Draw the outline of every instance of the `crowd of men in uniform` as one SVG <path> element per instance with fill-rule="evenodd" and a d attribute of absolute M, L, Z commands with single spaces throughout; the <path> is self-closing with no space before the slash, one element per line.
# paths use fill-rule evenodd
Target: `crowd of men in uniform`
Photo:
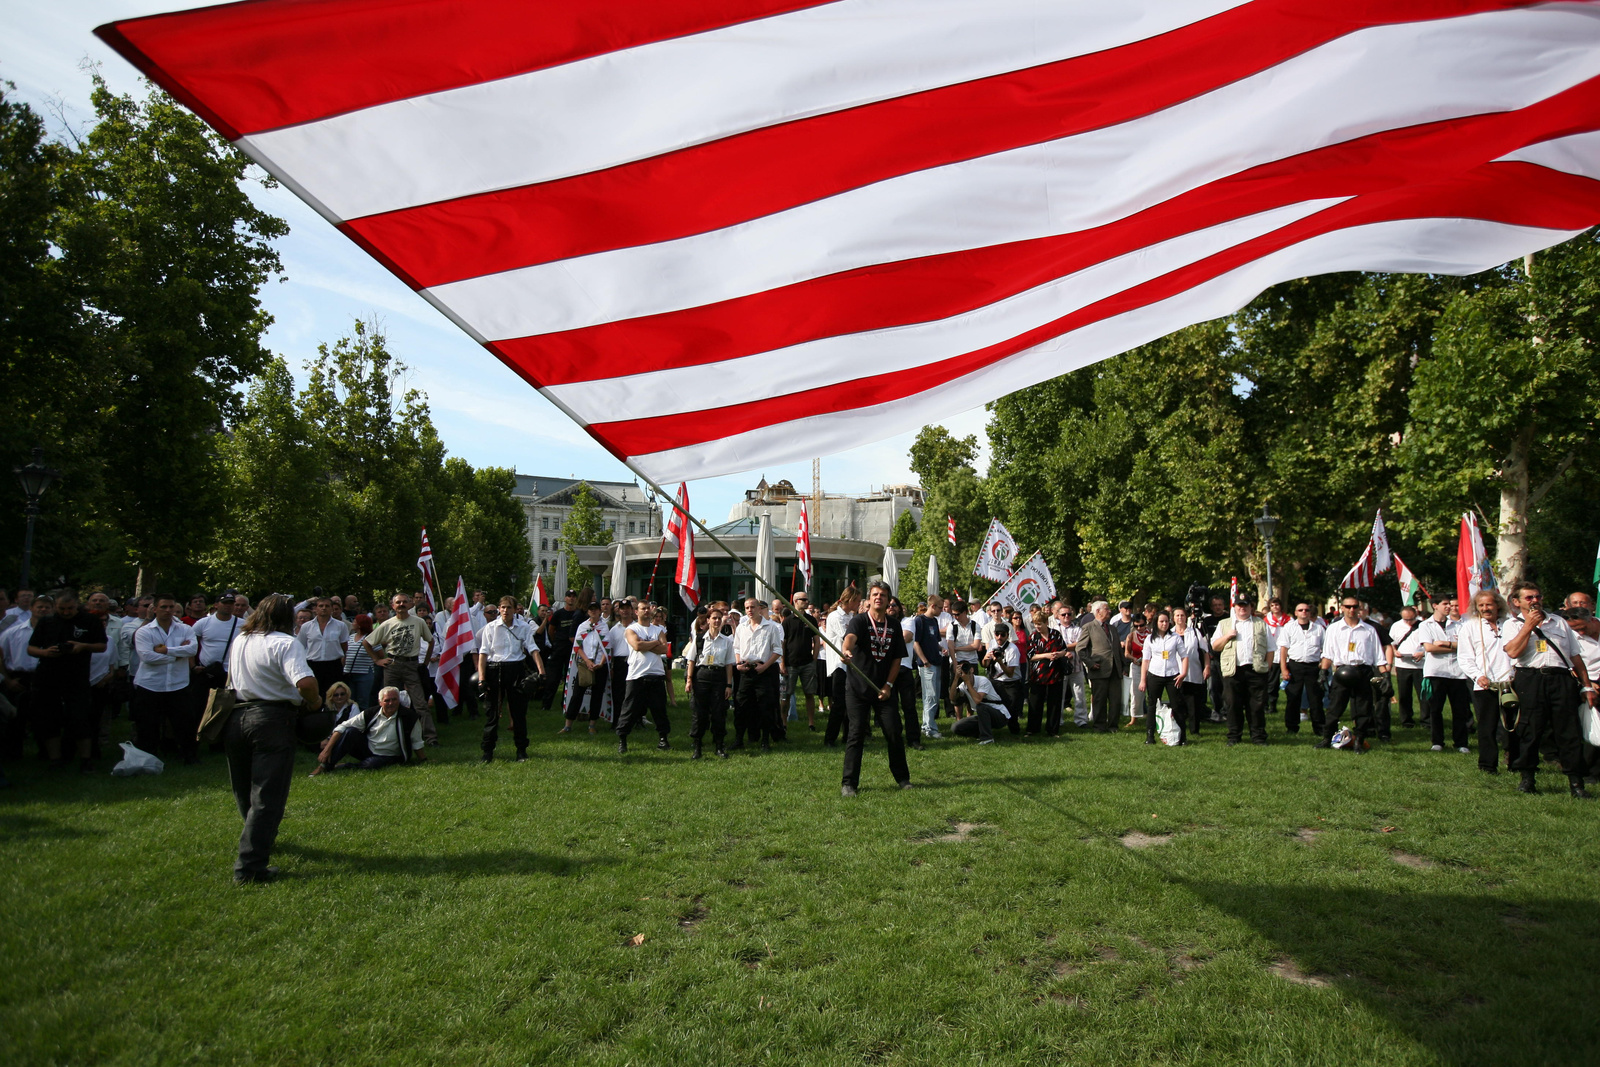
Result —
<path fill-rule="evenodd" d="M 1142 719 L 1147 743 L 1193 744 L 1207 723 L 1223 723 L 1225 744 L 1269 744 L 1267 721 L 1282 706 L 1285 736 L 1308 730 L 1316 747 L 1361 751 L 1390 738 L 1396 706 L 1401 727 L 1429 729 L 1433 751 L 1477 752 L 1480 769 L 1498 773 L 1502 749 L 1524 792 L 1533 790 L 1540 758 L 1558 763 L 1577 797 L 1600 762 L 1580 738 L 1579 708 L 1595 703 L 1600 634 L 1589 592 L 1572 593 L 1558 612 L 1547 612 L 1538 586 L 1522 582 L 1507 600 L 1488 590 L 1466 612 L 1449 596 L 1387 620 L 1347 594 L 1325 618 L 1304 600 L 1288 612 L 1277 598 L 1259 615 L 1248 592 L 1230 600 L 1195 588 L 1182 605 L 1093 602 L 1082 614 L 1061 600 L 1023 610 L 930 595 L 909 609 L 881 582 L 864 596 L 852 585 L 832 604 L 814 605 L 806 593 L 768 603 L 753 597 L 701 606 L 676 654 L 662 606 L 571 591 L 554 610 L 474 592 L 458 708 L 443 701 L 435 674 L 445 638 L 444 613 L 434 618 L 422 594 L 400 593 L 365 610 L 357 597 L 313 595 L 295 605 L 294 636 L 327 704 L 299 724 L 300 741 L 319 752 L 318 774 L 350 761 L 369 769 L 407 761 L 439 741 L 438 724 L 453 714 L 483 718 L 480 759 L 492 762 L 503 730 L 509 727 L 516 761 L 527 759 L 529 703 L 561 707 L 561 733 L 609 728 L 623 753 L 634 730 L 650 726 L 660 749 L 669 749 L 672 669 L 683 668 L 691 758 L 701 759 L 708 736 L 714 756 L 782 741 L 803 707 L 810 730 L 822 710 L 825 745 L 845 744 L 844 793 L 855 794 L 864 739 L 881 729 L 897 785 L 911 783 L 906 754 L 948 730 L 987 745 L 1003 734 L 1061 736 L 1069 713 L 1077 729 L 1105 733 Z M 118 606 L 105 594 L 19 592 L 14 602 L 0 589 L 0 655 L 6 701 L 19 712 L 4 725 L 0 759 L 18 759 L 29 732 L 46 760 L 95 771 L 113 717 L 128 708 L 136 746 L 194 763 L 202 757 L 194 730 L 210 692 L 224 683 L 226 656 L 250 602 L 232 589 L 213 597 L 136 596 Z"/>

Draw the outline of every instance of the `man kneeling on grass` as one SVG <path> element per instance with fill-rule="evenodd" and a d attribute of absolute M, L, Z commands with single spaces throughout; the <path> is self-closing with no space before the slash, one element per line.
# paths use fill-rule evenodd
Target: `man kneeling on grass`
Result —
<path fill-rule="evenodd" d="M 363 710 L 337 725 L 320 753 L 317 767 L 310 776 L 333 772 L 344 759 L 353 759 L 360 770 L 377 770 L 396 763 L 425 761 L 421 722 L 417 712 L 402 703 L 400 690 L 393 686 L 380 689 L 377 707 Z"/>
<path fill-rule="evenodd" d="M 994 729 L 1008 723 L 1010 713 L 996 688 L 989 678 L 976 672 L 971 664 L 957 662 L 956 667 L 956 696 L 958 704 L 963 701 L 970 706 L 973 713 L 956 721 L 952 728 L 954 735 L 976 737 L 980 745 L 994 742 Z"/>

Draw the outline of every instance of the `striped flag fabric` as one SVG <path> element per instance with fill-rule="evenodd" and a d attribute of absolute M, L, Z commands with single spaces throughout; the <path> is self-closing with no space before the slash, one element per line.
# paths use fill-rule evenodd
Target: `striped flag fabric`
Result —
<path fill-rule="evenodd" d="M 1374 587 L 1376 573 L 1373 566 L 1373 547 L 1370 540 L 1361 556 L 1340 582 L 1339 589 L 1362 589 Z"/>
<path fill-rule="evenodd" d="M 952 515 L 947 515 L 947 540 L 949 544 L 953 546 L 957 545 L 956 528 L 956 522 Z"/>
<path fill-rule="evenodd" d="M 1370 541 L 1372 548 L 1372 562 L 1374 573 L 1380 575 L 1385 573 L 1393 566 L 1395 558 L 1390 547 L 1380 508 L 1375 515 Z"/>
<path fill-rule="evenodd" d="M 1495 589 L 1497 583 L 1487 555 L 1481 531 L 1475 515 L 1470 511 L 1463 514 L 1458 541 L 1457 576 L 1457 588 L 1461 611 L 1464 617 L 1472 611 L 1476 594 L 1485 589 Z"/>
<path fill-rule="evenodd" d="M 1230 589 L 1229 602 L 1230 606 L 1235 605 L 1239 603 L 1240 588 L 1237 576 L 1232 576 L 1230 580 Z"/>
<path fill-rule="evenodd" d="M 1431 600 L 1431 595 L 1422 584 L 1415 574 L 1401 559 L 1398 555 L 1394 554 L 1393 559 L 1402 596 L 1402 605 L 1417 607 L 1419 597 Z"/>
<path fill-rule="evenodd" d="M 423 579 L 424 591 L 431 613 L 437 615 L 439 610 L 436 600 L 435 589 L 437 582 L 433 557 L 425 526 L 421 531 L 421 545 L 417 565 Z"/>
<path fill-rule="evenodd" d="M 256 0 L 108 24 L 95 31 L 645 477 L 660 482 L 746 471 L 887 438 L 1239 308 L 1271 284 L 1308 275 L 1357 269 L 1471 274 L 1572 237 L 1600 220 L 1600 6 L 1497 0 L 649 0 Z"/>
<path fill-rule="evenodd" d="M 449 618 L 445 626 L 443 643 L 438 662 L 436 678 L 438 688 L 449 707 L 454 708 L 459 705 L 461 665 L 474 640 L 468 601 L 463 579 L 459 575 L 457 589 L 451 604 Z"/>
<path fill-rule="evenodd" d="M 541 572 L 537 575 L 532 594 L 535 608 L 546 606 L 549 602 L 548 596 Z"/>
<path fill-rule="evenodd" d="M 804 578 L 806 591 L 810 592 L 813 581 L 813 571 L 809 514 L 806 502 L 802 500 L 800 504 L 800 512 L 796 536 L 796 560 L 798 570 Z"/>
<path fill-rule="evenodd" d="M 698 607 L 700 600 L 697 569 L 694 547 L 694 536 L 690 516 L 688 491 L 686 483 L 681 483 L 671 516 L 665 528 L 665 534 L 677 547 L 676 582 L 680 596 L 691 613 Z"/>

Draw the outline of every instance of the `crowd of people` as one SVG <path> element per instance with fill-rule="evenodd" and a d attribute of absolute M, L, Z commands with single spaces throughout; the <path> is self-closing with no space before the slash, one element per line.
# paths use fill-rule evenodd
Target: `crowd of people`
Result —
<path fill-rule="evenodd" d="M 649 726 L 660 750 L 670 749 L 678 669 L 689 714 L 689 758 L 724 758 L 741 749 L 768 751 L 802 720 L 830 747 L 844 743 L 842 795 L 857 795 L 865 740 L 879 730 L 897 786 L 912 785 L 907 753 L 948 734 L 988 745 L 1003 736 L 1060 738 L 1067 726 L 1098 734 L 1141 725 L 1147 744 L 1191 745 L 1216 723 L 1226 745 L 1270 743 L 1268 724 L 1281 710 L 1284 740 L 1308 732 L 1313 746 L 1359 753 L 1392 738 L 1392 727 L 1427 729 L 1433 752 L 1476 753 L 1482 771 L 1516 770 L 1521 792 L 1534 792 L 1541 759 L 1560 766 L 1573 797 L 1587 798 L 1600 757 L 1581 735 L 1580 709 L 1596 706 L 1600 629 L 1590 592 L 1573 592 L 1553 611 L 1534 582 L 1479 593 L 1470 607 L 1443 596 L 1390 620 L 1347 593 L 1326 616 L 1309 602 L 1270 601 L 1261 615 L 1248 592 L 1231 598 L 1193 590 L 1184 604 L 1093 601 L 1081 614 L 1064 600 L 1018 608 L 932 595 L 908 607 L 881 580 L 820 605 L 809 597 L 705 603 L 693 616 L 685 645 L 675 653 L 664 605 L 569 590 L 554 609 L 475 591 L 457 701 L 446 700 L 437 672 L 447 634 L 421 594 L 399 593 L 368 608 L 356 596 L 264 597 L 257 607 L 234 589 L 209 597 L 138 596 L 117 604 L 105 593 L 0 591 L 1 762 L 19 759 L 31 734 L 41 759 L 92 774 L 110 746 L 110 722 L 127 711 L 136 747 L 194 764 L 212 749 L 225 754 L 246 827 L 235 877 L 261 881 L 277 822 L 258 810 L 285 796 L 296 747 L 317 752 L 316 776 L 349 766 L 371 770 L 423 761 L 451 716 L 483 719 L 477 742 L 482 762 L 493 762 L 503 728 L 510 731 L 515 761 L 528 759 L 530 705 L 560 706 L 561 733 L 610 731 L 623 755 L 634 731 Z M 206 746 L 197 738 L 203 714 L 221 689 L 239 700 L 224 736 Z"/>

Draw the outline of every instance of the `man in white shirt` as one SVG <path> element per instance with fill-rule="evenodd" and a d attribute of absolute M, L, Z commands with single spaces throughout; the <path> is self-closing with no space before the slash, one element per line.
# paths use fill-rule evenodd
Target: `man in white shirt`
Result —
<path fill-rule="evenodd" d="M 1426 652 L 1420 634 L 1422 621 L 1415 606 L 1407 605 L 1401 608 L 1401 618 L 1389 626 L 1389 636 L 1393 651 L 1394 683 L 1400 710 L 1402 727 L 1415 727 L 1414 702 L 1420 691 Z"/>
<path fill-rule="evenodd" d="M 1010 712 L 993 683 L 967 663 L 961 663 L 955 667 L 957 681 L 956 689 L 968 704 L 971 714 L 957 719 L 950 728 L 953 735 L 975 737 L 979 744 L 991 744 L 995 741 L 994 728 L 1010 721 Z"/>
<path fill-rule="evenodd" d="M 589 697 L 588 721 L 590 734 L 596 732 L 595 723 L 602 718 L 604 698 L 608 691 L 608 667 L 610 663 L 609 627 L 602 615 L 599 601 L 590 601 L 586 609 L 586 618 L 576 628 L 572 653 L 568 661 L 569 676 L 566 687 L 565 722 L 559 733 L 569 733 L 580 714 L 584 695 Z M 590 679 L 586 685 L 583 680 L 586 676 Z"/>
<path fill-rule="evenodd" d="M 1078 642 L 1082 636 L 1082 628 L 1071 604 L 1058 600 L 1051 604 L 1052 625 L 1061 634 L 1064 643 L 1071 654 L 1067 659 L 1068 667 L 1065 674 L 1064 699 L 1070 697 L 1073 707 L 1074 725 L 1081 727 L 1089 725 L 1090 717 L 1086 679 L 1082 662 L 1075 652 Z"/>
<path fill-rule="evenodd" d="M 1390 669 L 1376 629 L 1361 618 L 1361 604 L 1355 597 L 1347 595 L 1341 598 L 1341 617 L 1328 627 L 1325 635 L 1321 663 L 1322 669 L 1333 671 L 1329 692 L 1330 702 L 1322 739 L 1314 747 L 1329 748 L 1346 704 L 1351 707 L 1356 742 L 1350 749 L 1358 754 L 1370 746 L 1367 739 L 1375 732 L 1371 679 L 1375 671 L 1385 673 Z"/>
<path fill-rule="evenodd" d="M 743 749 L 745 736 L 760 742 L 761 751 L 768 752 L 779 712 L 779 659 L 782 651 L 783 633 L 781 626 L 764 618 L 765 606 L 761 600 L 751 596 L 745 602 L 746 616 L 733 633 L 737 703 L 735 707 L 734 740 L 729 749 Z"/>
<path fill-rule="evenodd" d="M 1447 595 L 1435 601 L 1432 616 L 1419 625 L 1417 633 L 1425 653 L 1423 672 L 1427 696 L 1423 716 L 1430 726 L 1432 751 L 1442 752 L 1444 740 L 1443 712 L 1446 699 L 1450 702 L 1452 726 L 1452 745 L 1462 754 L 1469 754 L 1468 725 L 1471 714 L 1471 693 L 1468 682 L 1459 665 L 1457 653 L 1457 637 L 1461 622 L 1452 618 L 1453 600 Z"/>
<path fill-rule="evenodd" d="M 1302 706 L 1308 699 L 1310 721 L 1313 734 L 1321 738 L 1324 726 L 1323 692 L 1320 677 L 1322 652 L 1327 628 L 1313 611 L 1309 602 L 1302 601 L 1296 604 L 1291 621 L 1278 629 L 1278 660 L 1280 679 L 1287 684 L 1286 691 L 1285 728 L 1287 733 L 1298 733 L 1303 713 Z"/>
<path fill-rule="evenodd" d="M 1517 664 L 1512 684 L 1518 698 L 1519 712 L 1514 728 L 1511 766 L 1522 774 L 1517 791 L 1536 794 L 1535 775 L 1540 760 L 1539 743 L 1547 734 L 1554 739 L 1558 761 L 1568 778 L 1570 794 L 1575 798 L 1588 799 L 1584 784 L 1578 709 L 1580 701 L 1595 707 L 1597 690 L 1588 677 L 1576 639 L 1564 618 L 1544 612 L 1542 592 L 1536 583 L 1525 581 L 1512 588 L 1512 599 L 1521 613 L 1519 629 L 1505 642 L 1505 653 Z"/>
<path fill-rule="evenodd" d="M 343 621 L 333 617 L 333 604 L 329 598 L 320 596 L 312 601 L 313 618 L 301 626 L 296 636 L 306 651 L 307 661 L 317 680 L 320 690 L 325 693 L 334 682 L 341 680 L 343 659 L 348 649 L 349 629 Z"/>
<path fill-rule="evenodd" d="M 1458 667 L 1472 685 L 1473 714 L 1477 724 L 1479 769 L 1489 774 L 1498 774 L 1499 731 L 1503 724 L 1509 729 L 1515 719 L 1514 708 L 1509 723 L 1502 711 L 1501 696 L 1511 690 L 1516 665 L 1505 652 L 1505 644 L 1515 630 L 1515 625 L 1505 619 L 1505 603 L 1498 591 L 1487 589 L 1475 594 L 1472 616 L 1462 620 L 1456 635 Z M 1508 734 L 1508 754 L 1515 739 Z"/>
<path fill-rule="evenodd" d="M 619 714 L 625 700 L 627 684 L 627 663 L 632 652 L 626 636 L 628 627 L 636 621 L 638 607 L 632 597 L 613 602 L 617 619 L 608 629 L 608 650 L 613 667 L 608 671 L 608 682 L 610 690 L 610 704 L 614 720 Z"/>
<path fill-rule="evenodd" d="M 243 624 L 233 613 L 235 595 L 229 590 L 218 596 L 213 612 L 199 619 L 191 628 L 199 645 L 199 652 L 195 659 L 195 672 L 201 676 L 194 680 L 204 688 L 217 688 L 221 686 L 225 672 L 225 657 L 228 645 Z"/>
<path fill-rule="evenodd" d="M 155 615 L 152 621 L 138 630 L 134 637 L 134 645 L 141 667 L 134 684 L 133 707 L 136 746 L 148 752 L 160 752 L 162 723 L 170 724 L 174 739 L 186 765 L 198 762 L 196 735 L 199 717 L 192 715 L 193 705 L 189 692 L 191 662 L 199 650 L 192 628 L 175 617 L 177 606 L 174 597 L 162 595 L 155 599 Z"/>
<path fill-rule="evenodd" d="M 648 605 L 641 605 L 638 610 L 638 621 L 627 627 L 626 636 L 630 649 L 627 671 L 627 689 L 623 708 L 616 721 L 619 754 L 627 753 L 627 737 L 634 727 L 647 717 L 654 723 L 658 734 L 658 749 L 669 749 L 670 722 L 667 717 L 665 666 L 662 657 L 671 655 L 671 643 L 666 639 L 664 627 L 656 624 L 654 610 Z"/>
<path fill-rule="evenodd" d="M 482 763 L 492 762 L 503 712 L 509 712 L 517 762 L 525 762 L 528 739 L 526 719 L 528 698 L 522 690 L 530 653 L 535 669 L 543 673 L 543 662 L 533 641 L 531 631 L 519 624 L 516 599 L 510 595 L 501 598 L 497 617 L 487 623 L 477 636 L 474 658 L 484 710 L 485 722 L 480 741 Z"/>
<path fill-rule="evenodd" d="M 318 765 L 310 774 L 316 776 L 338 770 L 343 759 L 356 760 L 355 769 L 378 770 L 398 763 L 421 762 L 426 760 L 420 717 L 402 701 L 400 690 L 391 686 L 380 689 L 377 706 L 368 708 L 336 725 L 318 757 Z"/>
<path fill-rule="evenodd" d="M 1269 666 L 1275 656 L 1266 622 L 1254 614 L 1254 600 L 1249 593 L 1241 593 L 1235 603 L 1232 615 L 1219 623 L 1211 643 L 1213 650 L 1219 653 L 1219 662 L 1224 678 L 1224 692 L 1227 709 L 1227 744 L 1231 746 L 1240 743 L 1247 720 L 1252 745 L 1266 745 L 1265 713 L 1267 688 L 1271 681 Z"/>
<path fill-rule="evenodd" d="M 691 759 L 702 758 L 702 741 L 707 729 L 711 731 L 715 754 L 726 760 L 726 708 L 733 695 L 734 651 L 732 638 L 723 634 L 725 611 L 719 604 L 713 604 L 706 612 L 706 630 L 702 633 L 693 633 L 689 646 L 685 649 L 686 667 L 685 693 L 693 700 L 690 735 L 692 743 Z"/>
<path fill-rule="evenodd" d="M 38 659 L 28 653 L 33 630 L 39 620 L 53 611 L 53 601 L 47 596 L 30 598 L 28 614 L 21 620 L 0 634 L 0 663 L 4 666 L 6 696 L 17 709 L 18 714 L 4 733 L 4 746 L 0 756 L 16 759 L 22 756 L 28 725 L 32 720 L 31 702 Z M 41 752 L 44 744 L 40 741 Z"/>

